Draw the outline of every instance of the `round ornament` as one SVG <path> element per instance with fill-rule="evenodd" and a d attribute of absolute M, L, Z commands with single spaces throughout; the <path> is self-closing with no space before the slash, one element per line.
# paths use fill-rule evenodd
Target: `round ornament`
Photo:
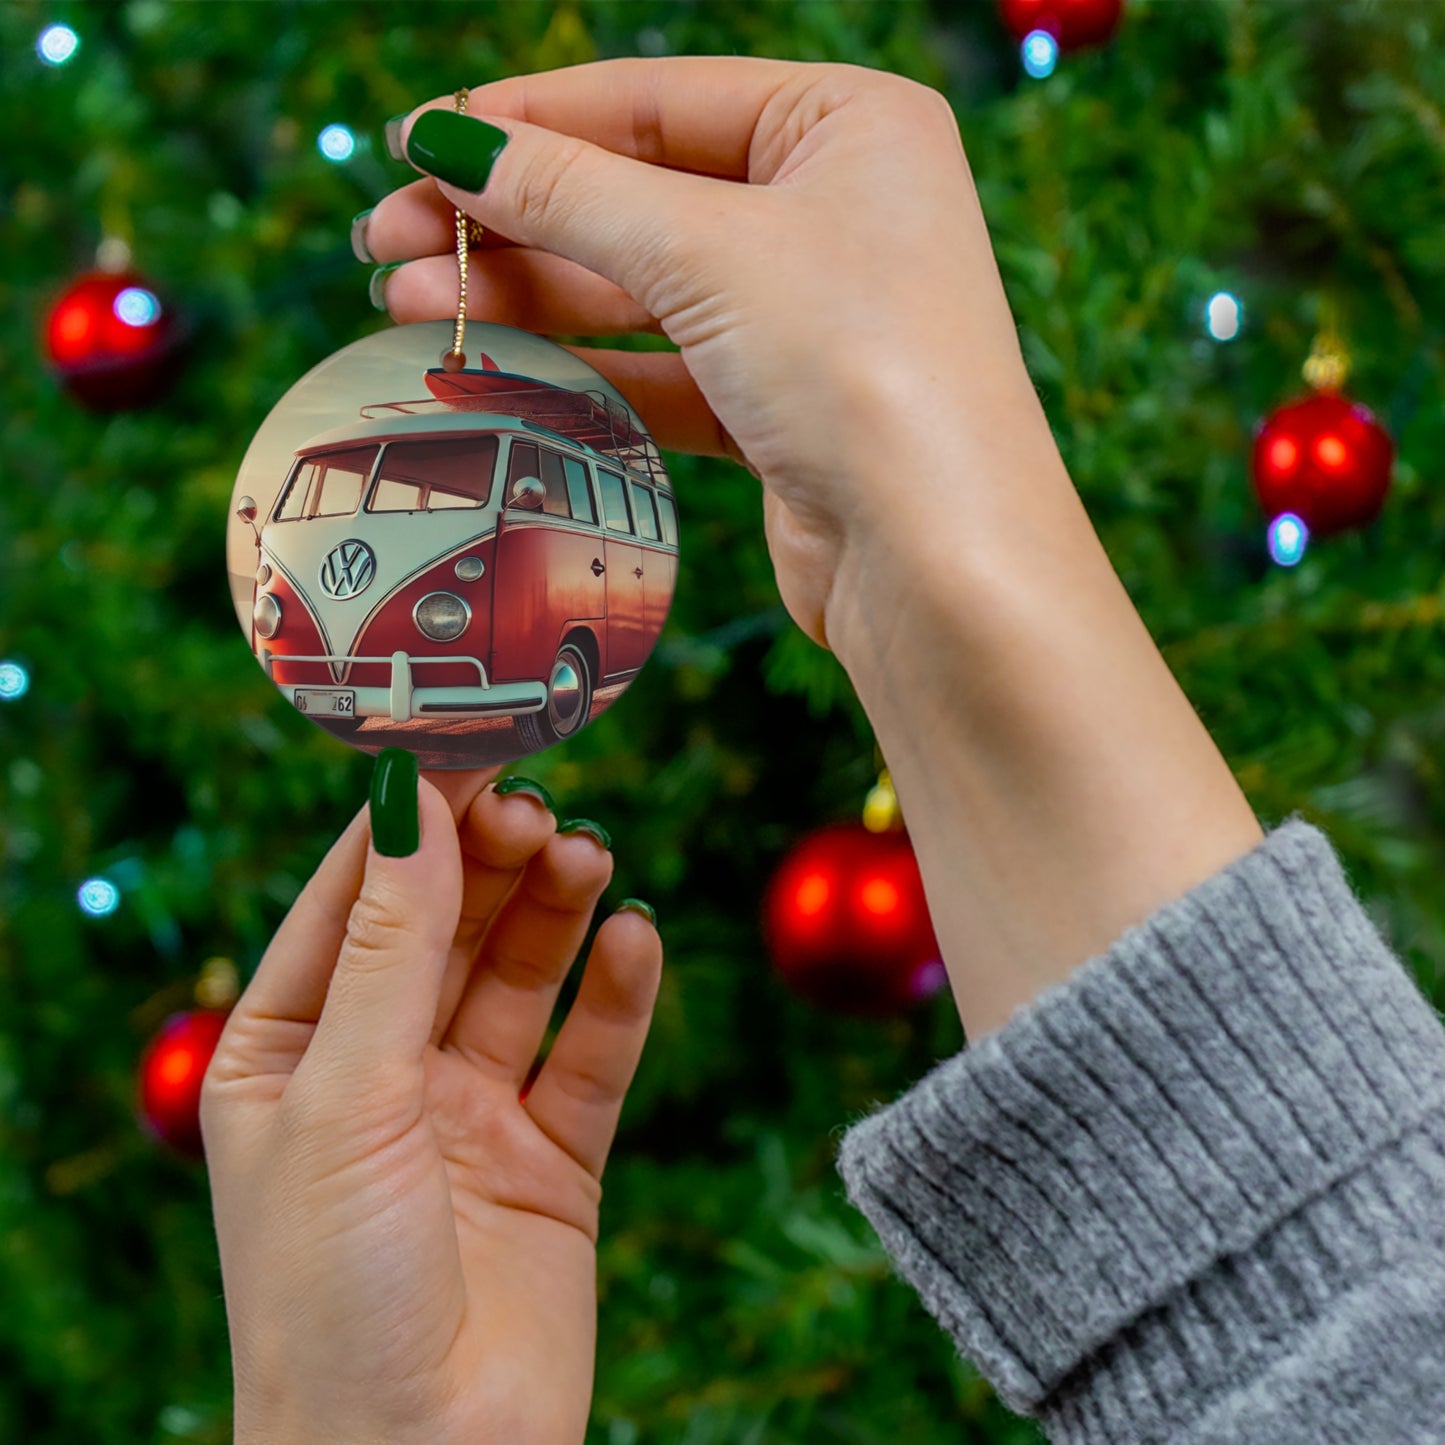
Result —
<path fill-rule="evenodd" d="M 939 992 L 946 981 L 913 850 L 903 830 L 875 832 L 857 822 L 825 827 L 802 840 L 781 864 L 770 883 L 764 903 L 764 929 L 774 965 L 786 983 L 801 996 L 832 1011 L 859 1016 L 898 1014 Z"/>
<path fill-rule="evenodd" d="M 1320 536 L 1366 526 L 1378 515 L 1389 489 L 1394 449 L 1388 433 L 1369 409 L 1335 392 L 1321 391 L 1277 408 L 1260 426 L 1253 445 L 1252 474 L 1255 490 L 1265 514 L 1272 519 L 1289 512 L 1302 520 L 1311 535 Z"/>
<path fill-rule="evenodd" d="M 145 279 L 131 271 L 98 271 L 83 274 L 62 293 L 48 315 L 45 327 L 45 349 L 49 363 L 72 396 L 99 412 L 139 407 L 156 400 L 174 378 L 180 339 L 175 316 Z"/>
<path fill-rule="evenodd" d="M 356 342 L 321 363 L 292 387 L 268 416 L 243 459 L 231 502 L 227 565 L 237 617 L 263 669 L 288 702 L 322 727 L 368 753 L 393 745 L 415 752 L 424 768 L 474 768 L 509 762 L 571 737 L 615 700 L 645 663 L 668 615 L 678 567 L 676 498 L 657 448 L 634 409 L 604 377 L 566 349 L 523 330 L 477 321 L 467 325 L 465 361 L 458 361 L 451 321 L 396 326 Z"/>
<path fill-rule="evenodd" d="M 200 1097 L 202 1084 L 230 1011 L 205 1008 L 176 1014 L 167 1019 L 144 1053 L 139 1068 L 139 1116 L 147 1130 L 183 1154 L 201 1158 L 204 1152 L 200 1124 Z"/>
<path fill-rule="evenodd" d="M 1042 31 L 1053 37 L 1060 50 L 1069 51 L 1108 41 L 1116 29 L 1123 10 L 1123 0 L 999 0 L 999 12 L 1003 22 L 1015 39 L 1021 42 L 1036 31 Z"/>

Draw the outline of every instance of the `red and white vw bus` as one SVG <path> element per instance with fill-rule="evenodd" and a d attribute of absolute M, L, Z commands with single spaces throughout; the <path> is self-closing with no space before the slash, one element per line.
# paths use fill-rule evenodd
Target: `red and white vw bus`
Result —
<path fill-rule="evenodd" d="M 296 708 L 336 731 L 351 731 L 367 718 L 450 720 L 511 715 L 528 751 L 573 734 L 587 721 L 596 687 L 629 679 L 640 669 L 665 621 L 676 580 L 678 529 L 674 496 L 654 444 L 624 409 L 599 392 L 572 391 L 488 368 L 462 373 L 428 372 L 425 380 L 438 399 L 363 407 L 360 421 L 321 434 L 302 446 L 260 527 L 254 500 L 241 497 L 236 515 L 253 527 L 259 551 L 252 612 L 252 647 L 267 673 Z"/>

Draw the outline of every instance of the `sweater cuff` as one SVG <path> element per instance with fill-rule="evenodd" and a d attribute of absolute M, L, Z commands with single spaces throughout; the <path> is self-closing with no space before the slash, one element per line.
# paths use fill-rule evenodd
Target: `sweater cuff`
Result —
<path fill-rule="evenodd" d="M 1160 1369 L 1159 1340 L 1185 1376 L 1198 1345 L 1202 1277 L 1212 1292 L 1240 1279 L 1242 1318 L 1257 1317 L 1272 1288 L 1295 1289 L 1296 1280 L 1276 1281 L 1278 1229 L 1326 1196 L 1423 1123 L 1445 1100 L 1445 1038 L 1440 1021 L 1364 914 L 1325 835 L 1293 819 L 1243 857 L 1143 923 L 979 1043 L 939 1066 L 899 1101 L 850 1129 L 838 1161 L 851 1199 L 875 1227 L 901 1274 L 1011 1407 L 1028 1413 L 1078 1394 L 1091 1356 L 1130 1368 L 1120 1335 L 1153 1310 L 1151 1362 Z M 1246 1271 L 1219 1263 L 1254 1252 Z M 1350 1228 L 1374 1229 L 1366 1208 Z"/>

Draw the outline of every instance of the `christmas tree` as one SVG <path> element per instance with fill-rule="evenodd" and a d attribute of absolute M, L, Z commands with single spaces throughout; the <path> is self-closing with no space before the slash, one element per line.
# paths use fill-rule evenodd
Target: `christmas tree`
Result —
<path fill-rule="evenodd" d="M 226 1320 L 204 1166 L 167 1151 L 136 1122 L 136 1063 L 212 955 L 235 958 L 244 984 L 287 905 L 366 793 L 370 761 L 293 712 L 259 670 L 235 624 L 223 561 L 231 486 L 248 439 L 290 383 L 332 351 L 383 325 L 347 241 L 351 216 L 415 174 L 386 157 L 382 122 L 456 86 L 613 55 L 741 53 L 881 66 L 940 88 L 954 104 L 1034 377 L 1082 497 L 1132 597 L 1266 824 L 1299 811 L 1330 833 L 1380 925 L 1438 1004 L 1445 1000 L 1445 648 L 1441 647 L 1445 348 L 1445 10 L 1359 0 L 1289 6 L 1133 0 L 1111 42 L 1057 55 L 1011 37 L 991 3 L 719 3 L 126 4 L 9 4 L 0 11 L 3 458 L 0 462 L 0 1359 L 0 1439 L 52 1445 L 231 1440 Z M 792 843 L 828 822 L 856 817 L 879 766 L 867 723 L 837 663 L 793 628 L 773 587 L 756 480 L 732 464 L 668 456 L 682 518 L 676 602 L 656 654 L 624 697 L 576 738 L 516 767 L 611 830 L 618 867 L 607 905 L 634 894 L 655 903 L 669 960 L 656 1022 L 605 1183 L 596 1445 L 864 1445 L 1037 1440 L 955 1353 L 846 1201 L 832 1163 L 838 1130 L 963 1044 L 949 996 L 882 1023 L 831 1014 L 788 993 L 768 964 L 758 915 L 769 879 Z M 1350 396 L 1369 405 L 1396 445 L 1392 490 L 1372 526 L 1271 550 L 1249 475 L 1255 425 L 1304 389 L 1299 368 L 1326 331 L 1348 348 Z M 46 316 L 100 251 L 135 277 L 137 323 L 152 302 L 177 320 L 173 366 L 142 407 L 92 412 L 47 364 Z"/>

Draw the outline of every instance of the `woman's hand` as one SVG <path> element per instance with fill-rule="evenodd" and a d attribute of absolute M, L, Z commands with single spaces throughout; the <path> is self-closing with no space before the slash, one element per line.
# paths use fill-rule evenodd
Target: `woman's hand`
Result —
<path fill-rule="evenodd" d="M 400 147 L 434 176 L 382 199 L 365 225 L 365 245 L 378 261 L 412 261 L 385 275 L 385 304 L 399 322 L 448 317 L 458 304 L 453 203 L 491 228 L 493 243 L 472 253 L 468 301 L 472 315 L 544 333 L 599 335 L 665 332 L 679 353 L 579 350 L 635 404 L 661 447 L 743 459 L 763 482 L 767 535 L 783 601 L 808 635 L 834 646 L 852 627 L 857 591 L 833 586 L 846 563 L 866 568 L 903 518 L 986 508 L 993 482 L 984 455 L 1002 442 L 1022 464 L 1057 454 L 1022 358 L 952 110 L 934 89 L 868 68 L 724 57 L 610 61 L 499 81 L 472 90 L 467 117 L 454 116 L 450 98 L 431 102 L 400 126 Z M 948 434 L 950 465 L 914 466 L 919 440 Z M 495 122 L 508 136 L 481 191 L 474 186 L 499 138 L 480 118 Z M 467 171 L 468 188 L 445 183 Z"/>
<path fill-rule="evenodd" d="M 574 1004 L 533 1087 L 521 1098 L 555 1001 L 612 871 L 612 856 L 593 833 L 561 832 L 538 798 L 483 787 L 490 774 L 465 774 L 419 785 L 420 846 L 408 857 L 378 855 L 364 810 L 339 838 L 290 912 L 228 1022 L 205 1080 L 201 1114 L 232 1341 L 238 1445 L 399 1445 L 413 1441 L 436 1445 L 578 1445 L 586 1431 L 595 1344 L 595 1247 L 603 1166 L 647 1030 L 660 975 L 661 944 L 648 918 L 626 909 L 600 927 Z"/>
<path fill-rule="evenodd" d="M 385 303 L 398 321 L 447 317 L 455 308 L 454 205 L 489 227 L 491 243 L 472 252 L 470 313 L 538 332 L 598 336 L 638 330 L 665 332 L 678 353 L 581 350 L 634 404 L 663 447 L 743 459 L 762 481 L 767 537 L 782 598 L 801 628 L 834 651 L 850 675 L 891 767 L 963 1022 L 974 1037 L 1259 841 L 1260 827 L 1222 757 L 1169 672 L 1098 541 L 1067 473 L 1026 370 L 955 120 L 942 96 L 907 79 L 859 68 L 724 56 L 611 61 L 499 81 L 473 89 L 466 118 L 442 97 L 390 127 L 389 141 L 430 176 L 382 199 L 357 237 L 377 260 L 410 262 L 385 275 Z"/>

